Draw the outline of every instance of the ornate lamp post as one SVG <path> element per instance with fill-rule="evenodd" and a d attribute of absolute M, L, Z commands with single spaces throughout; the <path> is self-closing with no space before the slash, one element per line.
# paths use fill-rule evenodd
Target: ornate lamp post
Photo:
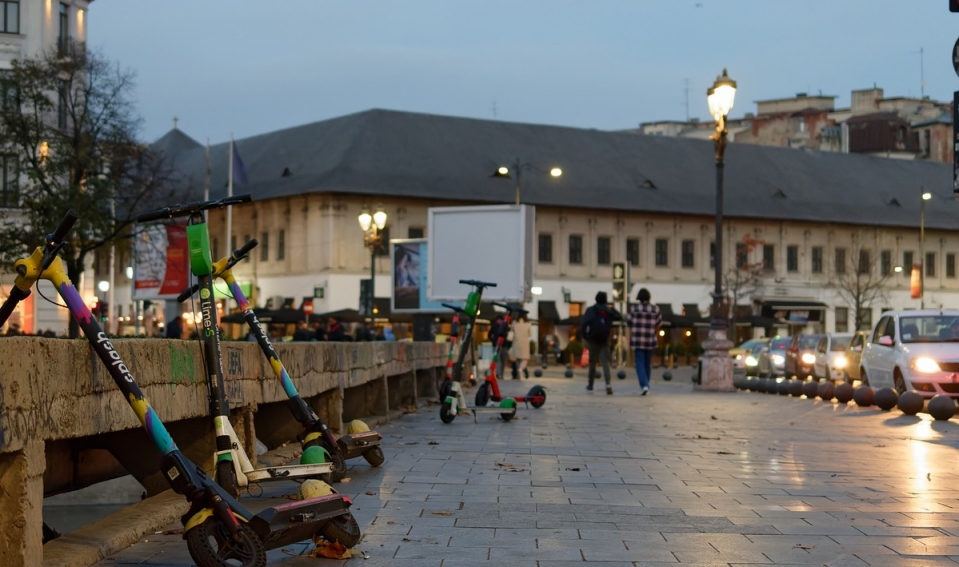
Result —
<path fill-rule="evenodd" d="M 375 293 L 375 286 L 376 264 L 375 265 L 376 252 L 382 245 L 382 237 L 381 232 L 386 224 L 387 214 L 378 206 L 375 213 L 371 214 L 368 209 L 364 209 L 358 217 L 359 224 L 364 233 L 364 242 L 371 254 L 371 273 L 369 294 L 367 298 L 366 312 L 372 320 L 373 315 L 373 308 Z"/>
<path fill-rule="evenodd" d="M 714 258 L 715 276 L 709 338 L 703 342 L 704 356 L 701 380 L 698 389 L 710 391 L 734 391 L 732 362 L 727 351 L 734 345 L 727 337 L 727 318 L 723 304 L 723 246 L 722 239 L 724 154 L 727 142 L 726 118 L 733 107 L 736 89 L 736 83 L 728 77 L 726 68 L 707 93 L 708 106 L 716 124 L 715 132 L 710 138 L 715 141 L 716 161 L 716 182 L 715 249 Z"/>
<path fill-rule="evenodd" d="M 542 173 L 546 173 L 555 178 L 560 177 L 563 173 L 561 168 L 557 167 L 553 167 L 547 172 L 539 169 L 528 162 L 522 162 L 518 157 L 511 167 L 501 166 L 493 173 L 492 177 L 496 177 L 510 179 L 510 174 L 511 170 L 515 172 L 515 204 L 520 205 L 521 175 L 523 169 L 534 169 Z"/>
<path fill-rule="evenodd" d="M 926 201 L 932 198 L 932 193 L 924 191 L 921 195 L 920 226 L 920 286 L 919 290 L 920 296 L 920 308 L 924 310 L 924 288 L 925 266 L 926 261 L 924 247 L 924 214 Z"/>

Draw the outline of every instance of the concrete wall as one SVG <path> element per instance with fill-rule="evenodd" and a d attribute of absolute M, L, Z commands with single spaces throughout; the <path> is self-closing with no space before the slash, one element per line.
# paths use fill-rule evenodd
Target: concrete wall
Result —
<path fill-rule="evenodd" d="M 130 473 L 153 495 L 169 487 L 157 469 L 161 458 L 108 372 L 85 341 L 14 337 L 0 339 L 0 428 L 3 434 L 0 464 L 0 515 L 17 528 L 0 536 L 0 566 L 40 565 L 43 497 L 80 488 Z M 388 419 L 415 404 L 416 397 L 435 397 L 437 381 L 443 377 L 447 355 L 446 344 L 385 342 L 379 343 L 300 343 L 275 346 L 302 396 L 333 429 L 342 431 L 343 420 L 376 416 Z M 197 342 L 165 340 L 118 340 L 113 343 L 147 397 L 168 428 L 183 453 L 208 470 L 212 470 L 214 441 L 201 345 Z M 228 342 L 222 344 L 223 365 L 233 424 L 249 456 L 255 459 L 254 439 L 259 436 L 270 447 L 292 439 L 300 429 L 285 406 L 287 398 L 256 343 Z"/>

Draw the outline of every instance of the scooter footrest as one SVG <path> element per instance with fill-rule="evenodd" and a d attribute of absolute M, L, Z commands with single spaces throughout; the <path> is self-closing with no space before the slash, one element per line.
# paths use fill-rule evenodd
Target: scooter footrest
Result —
<path fill-rule="evenodd" d="M 347 496 L 337 494 L 308 499 L 266 508 L 252 518 L 249 524 L 263 542 L 266 549 L 272 549 L 297 542 L 310 539 L 332 518 L 348 513 L 352 502 Z"/>

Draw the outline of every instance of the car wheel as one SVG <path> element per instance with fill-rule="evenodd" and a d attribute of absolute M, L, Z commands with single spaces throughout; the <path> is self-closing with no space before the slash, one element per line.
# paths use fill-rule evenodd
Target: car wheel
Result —
<path fill-rule="evenodd" d="M 906 392 L 906 387 L 905 382 L 900 370 L 897 367 L 894 371 L 894 386 L 898 394 L 901 395 Z"/>
<path fill-rule="evenodd" d="M 864 368 L 860 367 L 860 380 L 863 386 L 870 386 L 867 374 Z"/>

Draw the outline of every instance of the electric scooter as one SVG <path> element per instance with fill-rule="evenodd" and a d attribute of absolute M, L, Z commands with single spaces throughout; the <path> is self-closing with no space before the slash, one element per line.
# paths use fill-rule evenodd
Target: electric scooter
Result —
<path fill-rule="evenodd" d="M 500 402 L 506 399 L 501 393 L 499 389 L 497 377 L 499 354 L 505 350 L 504 344 L 513 319 L 519 315 L 525 315 L 529 311 L 502 303 L 493 302 L 493 305 L 506 309 L 507 313 L 499 330 L 497 341 L 494 352 L 494 356 L 489 369 L 486 374 L 484 383 L 478 387 L 475 397 L 476 406 L 484 406 L 491 402 Z M 520 403 L 526 403 L 527 407 L 531 406 L 536 409 L 542 407 L 546 400 L 546 392 L 544 387 L 537 385 L 533 385 L 525 396 L 511 396 L 510 398 Z"/>
<path fill-rule="evenodd" d="M 468 293 L 466 301 L 463 308 L 455 308 L 447 304 L 445 306 L 458 311 L 454 319 L 455 330 L 451 334 L 450 354 L 452 358 L 456 343 L 452 337 L 457 334 L 459 327 L 459 313 L 466 315 L 466 325 L 461 346 L 457 353 L 455 362 L 450 369 L 448 362 L 448 373 L 449 380 L 445 380 L 440 389 L 440 400 L 441 404 L 448 393 L 448 389 L 453 382 L 462 382 L 464 369 L 467 356 L 473 348 L 473 338 L 475 322 L 479 312 L 483 290 L 487 287 L 497 287 L 496 283 L 473 280 L 459 280 L 459 283 L 475 287 L 475 289 Z M 469 374 L 469 384 L 476 385 L 475 370 Z"/>
<path fill-rule="evenodd" d="M 374 431 L 359 432 L 336 438 L 323 419 L 316 415 L 306 402 L 302 399 L 263 328 L 256 316 L 250 303 L 243 293 L 232 272 L 232 267 L 245 257 L 248 252 L 259 243 L 255 238 L 239 249 L 212 264 L 212 277 L 222 279 L 229 287 L 231 293 L 244 314 L 244 318 L 288 398 L 288 405 L 294 417 L 305 429 L 300 438 L 304 451 L 313 446 L 322 447 L 330 457 L 332 469 L 330 475 L 331 481 L 339 481 L 345 476 L 346 470 L 345 460 L 362 456 L 373 468 L 382 465 L 385 460 L 380 444 L 382 435 Z M 316 465 L 295 465 L 268 469 L 280 476 L 308 476 L 312 474 L 308 469 Z M 263 471 L 234 466 L 238 479 L 245 475 L 249 481 L 259 480 Z M 201 283 L 197 283 L 177 296 L 181 303 L 201 289 Z M 241 464 L 245 457 L 240 449 Z"/>
<path fill-rule="evenodd" d="M 163 474 L 175 492 L 184 495 L 191 506 L 181 519 L 190 556 L 201 567 L 266 567 L 266 551 L 320 535 L 349 547 L 355 546 L 360 540 L 359 527 L 349 511 L 352 501 L 347 497 L 335 494 L 269 507 L 254 515 L 208 477 L 202 469 L 182 454 L 154 409 L 146 399 L 130 371 L 70 280 L 58 255 L 70 230 L 79 217 L 72 209 L 60 222 L 56 230 L 45 237 L 45 243 L 28 257 L 18 260 L 14 266 L 17 276 L 10 294 L 0 307 L 0 325 L 5 323 L 19 302 L 28 297 L 34 284 L 40 279 L 50 281 L 64 301 L 83 333 L 143 425 L 162 458 L 160 465 Z M 205 209 L 227 206 L 251 200 L 247 196 L 199 204 Z M 167 218 L 166 213 L 154 218 Z"/>

